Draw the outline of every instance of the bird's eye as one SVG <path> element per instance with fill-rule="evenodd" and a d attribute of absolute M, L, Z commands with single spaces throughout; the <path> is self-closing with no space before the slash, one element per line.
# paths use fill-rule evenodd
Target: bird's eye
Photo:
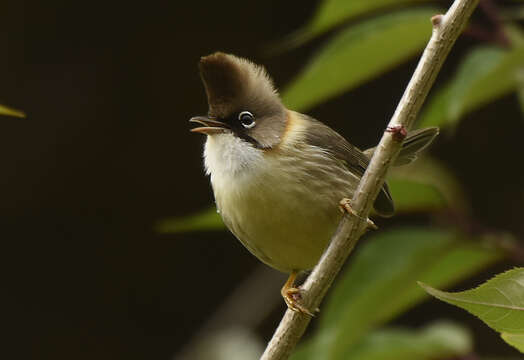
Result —
<path fill-rule="evenodd" d="M 253 114 L 248 111 L 243 111 L 238 115 L 238 119 L 245 128 L 252 128 L 255 126 L 255 122 Z"/>

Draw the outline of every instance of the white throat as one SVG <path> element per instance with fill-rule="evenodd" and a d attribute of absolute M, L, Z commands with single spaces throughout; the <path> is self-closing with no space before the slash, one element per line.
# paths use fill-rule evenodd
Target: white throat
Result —
<path fill-rule="evenodd" d="M 254 147 L 250 144 L 230 133 L 223 133 L 221 134 L 215 134 L 207 137 L 204 149 L 204 159 L 206 174 L 211 175 L 211 180 L 214 186 L 217 181 L 228 181 L 230 180 L 237 181 L 239 177 L 244 177 L 249 170 L 255 168 L 260 165 L 263 160 L 263 151 Z"/>

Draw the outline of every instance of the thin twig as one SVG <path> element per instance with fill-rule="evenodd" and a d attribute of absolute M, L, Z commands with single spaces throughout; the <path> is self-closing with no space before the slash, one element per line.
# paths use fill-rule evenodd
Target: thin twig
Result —
<path fill-rule="evenodd" d="M 367 218 L 374 200 L 384 182 L 387 171 L 400 150 L 402 141 L 402 132 L 386 131 L 383 136 L 359 185 L 351 201 L 352 207 L 358 216 L 344 216 L 325 253 L 302 287 L 303 291 L 302 301 L 307 308 L 312 309 L 317 308 L 340 269 L 361 235 L 365 232 L 367 224 L 361 218 Z M 447 55 L 479 0 L 456 0 L 445 15 L 437 15 L 432 18 L 433 34 L 421 58 L 410 82 L 389 124 L 388 129 L 410 129 Z M 288 358 L 305 331 L 310 320 L 309 316 L 288 309 L 260 360 L 283 360 Z"/>

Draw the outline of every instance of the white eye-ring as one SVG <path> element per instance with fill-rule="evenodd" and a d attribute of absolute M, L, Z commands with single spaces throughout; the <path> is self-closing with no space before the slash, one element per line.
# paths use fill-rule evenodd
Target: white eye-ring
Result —
<path fill-rule="evenodd" d="M 253 128 L 256 124 L 255 120 L 254 119 L 254 115 L 248 111 L 243 111 L 239 113 L 238 118 L 238 119 L 244 127 L 248 129 Z"/>

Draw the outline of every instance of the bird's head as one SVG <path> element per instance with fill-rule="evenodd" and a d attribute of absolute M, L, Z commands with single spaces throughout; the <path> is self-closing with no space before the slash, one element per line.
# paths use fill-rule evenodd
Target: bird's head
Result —
<path fill-rule="evenodd" d="M 240 58 L 233 55 L 218 52 L 201 58 L 199 63 L 200 73 L 206 92 L 209 108 L 207 116 L 200 116 L 194 117 L 189 121 L 198 123 L 203 126 L 192 129 L 193 132 L 198 132 L 210 136 L 223 133 L 230 133 L 260 149 L 269 149 L 279 144 L 286 127 L 287 118 L 286 111 L 270 78 L 263 67 L 257 65 L 246 59 Z"/>

